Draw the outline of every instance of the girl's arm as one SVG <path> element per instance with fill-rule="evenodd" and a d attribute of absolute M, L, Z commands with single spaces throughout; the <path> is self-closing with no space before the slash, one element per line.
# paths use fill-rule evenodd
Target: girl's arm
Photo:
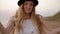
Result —
<path fill-rule="evenodd" d="M 44 18 L 40 18 L 41 22 L 42 22 L 42 26 L 43 30 L 46 34 L 56 34 L 60 32 L 60 27 L 55 29 L 51 30 L 50 29 L 46 27 L 45 23 L 46 21 L 42 19 Z"/>
<path fill-rule="evenodd" d="M 51 33 L 54 34 L 56 34 L 60 32 L 60 27 L 57 27 L 59 28 L 53 29 Z"/>
<path fill-rule="evenodd" d="M 46 34 L 50 34 L 51 31 L 47 28 L 43 26 L 43 30 Z"/>
<path fill-rule="evenodd" d="M 0 31 L 4 34 L 10 34 L 11 31 L 14 27 L 14 17 L 12 17 L 9 21 L 8 23 L 10 24 L 5 28 L 4 27 L 0 22 Z"/>
<path fill-rule="evenodd" d="M 7 34 L 9 34 L 11 32 L 15 25 L 14 22 L 14 17 L 12 17 L 9 21 L 8 23 L 10 24 L 6 27 Z"/>
<path fill-rule="evenodd" d="M 43 31 L 47 34 L 56 34 L 60 32 L 60 27 L 55 29 L 50 30 L 50 28 L 49 30 L 43 22 L 42 27 L 43 27 Z"/>
<path fill-rule="evenodd" d="M 47 34 L 56 34 L 60 32 L 60 28 L 55 28 L 57 29 L 50 30 L 45 27 L 43 27 L 43 31 Z"/>
<path fill-rule="evenodd" d="M 6 29 L 4 27 L 1 23 L 0 21 L 0 32 L 1 30 L 2 34 L 5 34 L 6 33 Z"/>
<path fill-rule="evenodd" d="M 51 30 L 46 26 L 46 22 L 42 16 L 39 16 L 42 26 L 43 31 L 47 34 L 50 34 Z"/>
<path fill-rule="evenodd" d="M 7 34 L 9 34 L 12 30 L 14 28 L 14 24 L 13 23 L 9 24 L 6 28 L 6 30 Z"/>

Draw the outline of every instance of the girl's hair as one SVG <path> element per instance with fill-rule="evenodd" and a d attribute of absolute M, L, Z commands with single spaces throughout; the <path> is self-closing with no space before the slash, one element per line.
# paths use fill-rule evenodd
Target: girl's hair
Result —
<path fill-rule="evenodd" d="M 42 25 L 40 19 L 35 13 L 35 6 L 32 8 L 34 8 L 31 14 L 31 16 L 32 22 L 34 26 L 36 25 L 38 29 L 39 34 L 43 33 L 42 32 Z M 18 18 L 17 28 L 20 30 L 22 27 L 23 16 L 25 16 L 24 13 L 23 5 L 21 5 L 17 11 L 16 14 L 17 19 Z"/>

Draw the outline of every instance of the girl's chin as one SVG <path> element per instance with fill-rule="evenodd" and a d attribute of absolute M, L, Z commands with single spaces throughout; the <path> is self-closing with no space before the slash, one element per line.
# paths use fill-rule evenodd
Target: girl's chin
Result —
<path fill-rule="evenodd" d="M 26 13 L 28 14 L 32 13 L 30 12 L 31 13 Z"/>
<path fill-rule="evenodd" d="M 30 14 L 32 12 L 27 12 L 25 13 Z"/>
<path fill-rule="evenodd" d="M 28 12 L 25 13 L 29 14 L 32 13 L 30 12 L 32 11 Z"/>

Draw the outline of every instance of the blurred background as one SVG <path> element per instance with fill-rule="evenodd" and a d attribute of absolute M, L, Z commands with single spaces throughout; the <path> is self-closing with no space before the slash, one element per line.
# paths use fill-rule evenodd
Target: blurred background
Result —
<path fill-rule="evenodd" d="M 45 25 L 51 29 L 58 27 L 60 27 L 60 0 L 38 0 L 39 2 L 39 3 L 36 7 L 36 14 L 39 14 L 43 16 L 45 18 L 43 18 L 46 22 L 47 24 Z M 18 5 L 17 4 L 18 0 L 0 0 L 0 21 L 4 26 L 5 27 L 6 27 L 11 16 L 12 17 L 14 15 L 15 15 L 17 8 L 18 10 Z"/>

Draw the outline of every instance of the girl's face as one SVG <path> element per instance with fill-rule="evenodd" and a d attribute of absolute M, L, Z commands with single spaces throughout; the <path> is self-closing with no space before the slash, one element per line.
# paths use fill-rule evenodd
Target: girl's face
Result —
<path fill-rule="evenodd" d="M 32 1 L 25 1 L 24 4 L 24 10 L 26 14 L 27 12 L 27 14 L 31 13 L 33 9 L 33 5 L 34 5 Z"/>

